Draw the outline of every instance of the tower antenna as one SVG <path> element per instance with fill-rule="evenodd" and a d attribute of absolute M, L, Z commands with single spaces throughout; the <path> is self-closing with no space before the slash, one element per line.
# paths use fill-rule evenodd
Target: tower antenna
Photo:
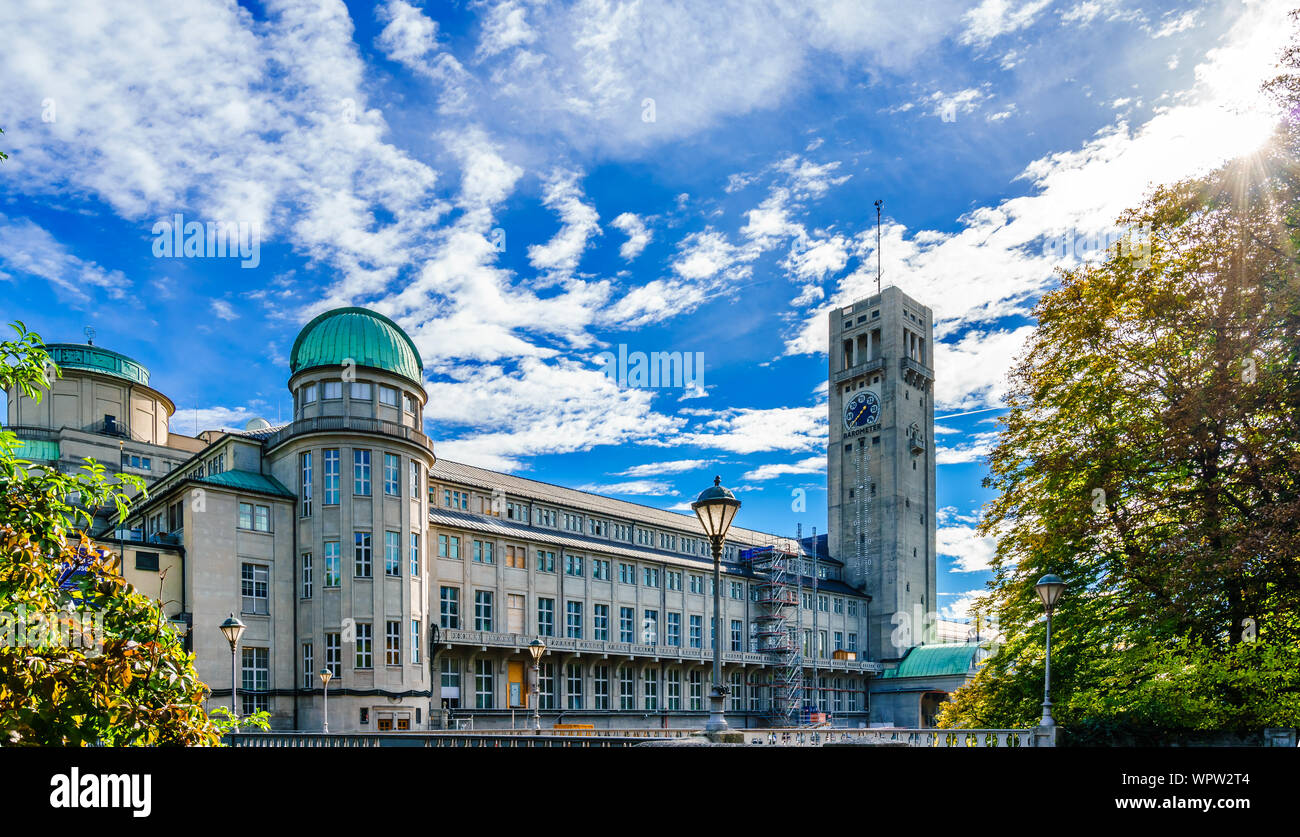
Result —
<path fill-rule="evenodd" d="M 881 208 L 884 200 L 877 199 L 874 203 L 877 213 L 877 294 L 881 294 Z"/>

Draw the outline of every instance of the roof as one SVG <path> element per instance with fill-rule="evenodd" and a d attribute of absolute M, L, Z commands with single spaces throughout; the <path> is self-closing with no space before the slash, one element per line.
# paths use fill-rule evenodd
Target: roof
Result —
<path fill-rule="evenodd" d="M 439 458 L 430 471 L 432 479 L 489 489 L 500 488 L 506 495 L 580 509 L 588 512 L 660 527 L 703 539 L 704 535 L 696 516 L 608 497 L 597 494 L 480 468 Z M 726 541 L 745 547 L 770 545 L 779 546 L 791 552 L 797 551 L 794 539 L 732 525 Z M 742 506 L 738 518 L 745 514 Z"/>
<path fill-rule="evenodd" d="M 61 368 L 69 368 L 82 369 L 148 386 L 150 373 L 142 364 L 122 354 L 89 344 L 51 343 L 44 346 L 53 362 Z"/>
<path fill-rule="evenodd" d="M 13 452 L 14 458 L 31 461 L 57 461 L 60 457 L 60 446 L 58 441 L 19 439 L 17 448 Z"/>
<path fill-rule="evenodd" d="M 384 370 L 406 377 L 418 386 L 422 383 L 423 365 L 413 341 L 396 323 L 379 313 L 363 308 L 349 307 L 325 312 L 308 323 L 297 336 L 290 355 L 290 365 L 292 374 L 313 367 L 353 365 Z"/>
<path fill-rule="evenodd" d="M 885 672 L 881 677 L 892 678 L 965 675 L 969 672 L 981 650 L 979 645 L 972 643 L 952 643 L 916 646 L 910 649 L 897 669 Z"/>
<path fill-rule="evenodd" d="M 193 479 L 196 482 L 223 487 L 239 491 L 248 491 L 281 496 L 290 499 L 296 499 L 295 495 L 282 484 L 272 477 L 255 472 L 243 470 L 229 470 L 217 474 Z"/>

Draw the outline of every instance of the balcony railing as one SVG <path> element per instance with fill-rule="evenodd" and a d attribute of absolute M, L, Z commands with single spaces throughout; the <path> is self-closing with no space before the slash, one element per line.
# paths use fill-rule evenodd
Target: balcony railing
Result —
<path fill-rule="evenodd" d="M 846 380 L 862 375 L 881 370 L 884 366 L 884 362 L 883 358 L 878 357 L 870 360 L 861 361 L 834 374 L 833 382 L 837 384 Z"/>
<path fill-rule="evenodd" d="M 367 417 L 345 416 L 323 416 L 298 420 L 280 429 L 266 439 L 264 443 L 267 449 L 271 449 L 292 438 L 303 434 L 319 432 L 358 432 L 379 434 L 401 439 L 420 445 L 432 453 L 434 449 L 431 439 L 421 431 L 400 424 Z"/>

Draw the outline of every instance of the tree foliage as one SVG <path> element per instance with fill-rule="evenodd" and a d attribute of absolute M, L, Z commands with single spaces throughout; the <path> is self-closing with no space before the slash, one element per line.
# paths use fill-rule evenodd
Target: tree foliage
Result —
<path fill-rule="evenodd" d="M 991 458 L 988 485 L 998 492 L 981 521 L 981 533 L 998 538 L 993 580 L 980 610 L 998 613 L 1006 644 L 940 714 L 945 726 L 1022 726 L 1034 723 L 1041 712 L 1045 626 L 1033 583 L 1045 573 L 1058 573 L 1069 585 L 1053 620 L 1052 680 L 1056 719 L 1066 725 L 1128 724 L 1165 730 L 1300 725 L 1300 270 L 1300 48 L 1283 57 L 1289 71 L 1269 86 L 1284 104 L 1285 119 L 1268 145 L 1205 176 L 1159 187 L 1119 222 L 1150 233 L 1144 246 L 1112 249 L 1102 262 L 1068 271 L 1035 308 L 1037 327 L 1011 378 L 1008 414 Z"/>
<path fill-rule="evenodd" d="M 110 479 L 103 466 L 91 460 L 74 476 L 16 458 L 18 440 L 11 432 L 0 433 L 0 730 L 0 745 L 216 745 L 222 729 L 207 717 L 202 704 L 210 692 L 195 674 L 193 659 L 156 601 L 127 583 L 118 570 L 117 557 L 93 544 L 85 535 L 96 508 L 117 506 L 119 519 L 125 517 L 124 485 L 145 489 L 139 478 L 119 474 Z M 53 368 L 38 336 L 17 323 L 18 339 L 0 342 L 0 386 L 14 387 L 38 399 Z"/>

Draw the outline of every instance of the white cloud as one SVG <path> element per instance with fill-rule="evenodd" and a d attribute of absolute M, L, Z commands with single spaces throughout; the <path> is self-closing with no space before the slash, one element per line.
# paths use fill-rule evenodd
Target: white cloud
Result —
<path fill-rule="evenodd" d="M 937 529 L 937 550 L 939 555 L 955 560 L 952 572 L 979 572 L 991 569 L 991 563 L 996 554 L 996 542 L 994 538 L 978 536 L 974 527 L 966 525 L 942 526 Z"/>
<path fill-rule="evenodd" d="M 669 445 L 687 445 L 724 450 L 741 454 L 779 450 L 794 452 L 824 450 L 828 431 L 826 407 L 821 405 L 813 407 L 797 407 L 762 409 L 746 408 L 731 408 L 719 411 L 701 410 L 695 414 L 707 420 L 656 444 Z"/>
<path fill-rule="evenodd" d="M 825 456 L 813 456 L 794 463 L 783 464 L 779 463 L 764 464 L 742 475 L 741 479 L 757 481 L 767 480 L 786 475 L 824 473 L 826 465 Z"/>
<path fill-rule="evenodd" d="M 27 219 L 10 219 L 0 212 L 0 281 L 14 281 L 15 277 L 4 269 L 43 278 L 55 287 L 60 297 L 79 307 L 90 302 L 89 288 L 101 289 L 114 299 L 123 299 L 132 284 L 121 271 L 107 269 L 92 261 L 86 261 L 74 255 L 48 231 Z"/>
<path fill-rule="evenodd" d="M 231 321 L 238 319 L 239 315 L 234 310 L 228 301 L 216 299 L 211 301 L 210 307 L 213 313 L 222 320 Z"/>
<path fill-rule="evenodd" d="M 711 464 L 713 460 L 701 459 L 685 459 L 645 463 L 634 466 L 618 473 L 619 476 L 638 477 L 658 476 L 681 473 L 706 468 Z"/>
<path fill-rule="evenodd" d="M 996 37 L 1025 28 L 1031 24 L 1042 10 L 1050 4 L 1053 0 L 1029 0 L 1025 2 L 1017 3 L 1012 0 L 983 0 L 980 5 L 966 13 L 963 17 L 966 27 L 959 39 L 964 44 L 986 45 Z"/>
<path fill-rule="evenodd" d="M 936 465 L 964 464 L 977 462 L 988 456 L 992 451 L 997 439 L 997 432 L 976 433 L 966 441 L 959 443 L 955 446 L 940 446 L 936 452 Z"/>
<path fill-rule="evenodd" d="M 571 273 L 576 267 L 589 239 L 593 236 L 601 234 L 595 209 L 589 204 L 582 202 L 583 195 L 578 185 L 578 173 L 570 171 L 557 171 L 548 178 L 543 201 L 544 205 L 558 213 L 562 223 L 561 230 L 546 245 L 531 245 L 528 249 L 530 263 L 537 269 Z"/>
<path fill-rule="evenodd" d="M 622 482 L 580 485 L 575 487 L 579 490 L 608 495 L 655 496 L 665 496 L 678 494 L 676 490 L 668 482 L 653 480 L 633 480 Z"/>
<path fill-rule="evenodd" d="M 1201 10 L 1191 10 L 1176 16 L 1172 13 L 1166 16 L 1165 21 L 1161 27 L 1153 34 L 1152 38 L 1159 38 L 1168 37 L 1192 28 L 1197 25 Z"/>
<path fill-rule="evenodd" d="M 618 216 L 611 222 L 612 226 L 626 234 L 629 239 L 620 246 L 620 256 L 626 260 L 633 260 L 643 251 L 651 239 L 652 235 L 643 220 L 635 214 L 630 212 L 624 212 Z"/>

